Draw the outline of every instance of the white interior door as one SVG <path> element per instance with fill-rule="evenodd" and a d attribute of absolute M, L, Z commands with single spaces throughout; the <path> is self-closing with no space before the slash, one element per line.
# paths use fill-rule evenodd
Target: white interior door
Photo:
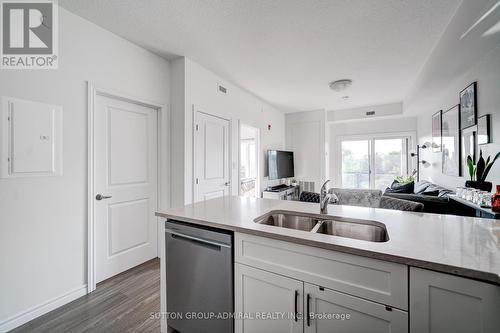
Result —
<path fill-rule="evenodd" d="M 194 149 L 195 181 L 194 200 L 197 202 L 227 195 L 230 193 L 229 143 L 229 121 L 225 119 L 207 114 L 202 112 L 197 112 L 195 120 L 195 151 Z"/>
<path fill-rule="evenodd" d="M 153 258 L 157 256 L 157 233 L 155 211 L 157 207 L 157 111 L 151 108 L 113 98 L 97 95 L 94 119 L 94 162 L 95 215 L 96 283 Z"/>

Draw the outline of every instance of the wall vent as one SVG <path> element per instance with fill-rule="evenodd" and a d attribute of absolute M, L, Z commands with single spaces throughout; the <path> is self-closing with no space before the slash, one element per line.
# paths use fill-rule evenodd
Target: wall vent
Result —
<path fill-rule="evenodd" d="M 374 116 L 375 115 L 375 111 L 367 111 L 366 114 L 366 116 Z"/>
<path fill-rule="evenodd" d="M 224 94 L 227 94 L 227 88 L 223 87 L 225 86 L 219 85 L 218 86 L 218 91 Z"/>

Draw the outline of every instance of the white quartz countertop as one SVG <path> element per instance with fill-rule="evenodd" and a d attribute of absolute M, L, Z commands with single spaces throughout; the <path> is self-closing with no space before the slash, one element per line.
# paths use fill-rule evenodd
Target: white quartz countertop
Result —
<path fill-rule="evenodd" d="M 445 215 L 409 212 L 381 209 L 347 206 L 329 205 L 329 215 L 343 217 L 377 221 L 385 224 L 389 237 L 388 242 L 372 242 L 259 224 L 253 220 L 273 210 L 283 210 L 319 214 L 319 204 L 290 201 L 286 201 L 228 196 L 171 209 L 155 213 L 159 217 L 276 239 L 373 258 L 388 261 L 400 263 L 494 283 L 500 285 L 500 220 L 495 220 Z"/>

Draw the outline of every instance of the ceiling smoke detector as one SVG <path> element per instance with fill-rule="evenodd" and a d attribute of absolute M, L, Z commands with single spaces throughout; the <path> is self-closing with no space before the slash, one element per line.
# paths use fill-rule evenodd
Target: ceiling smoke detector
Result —
<path fill-rule="evenodd" d="M 335 90 L 333 91 L 339 92 L 344 90 L 348 88 L 352 85 L 352 80 L 350 79 L 340 79 L 342 80 L 337 80 L 329 83 L 329 85 L 330 89 Z"/>

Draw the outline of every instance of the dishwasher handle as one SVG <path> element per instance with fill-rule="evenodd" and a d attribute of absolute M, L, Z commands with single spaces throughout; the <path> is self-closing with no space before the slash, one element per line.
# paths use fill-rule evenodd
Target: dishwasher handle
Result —
<path fill-rule="evenodd" d="M 169 229 L 165 229 L 165 232 L 177 237 L 178 238 L 183 238 L 187 240 L 203 244 L 215 246 L 220 247 L 231 248 L 231 245 L 226 244 L 213 241 L 193 236 L 182 233 L 177 232 Z"/>

